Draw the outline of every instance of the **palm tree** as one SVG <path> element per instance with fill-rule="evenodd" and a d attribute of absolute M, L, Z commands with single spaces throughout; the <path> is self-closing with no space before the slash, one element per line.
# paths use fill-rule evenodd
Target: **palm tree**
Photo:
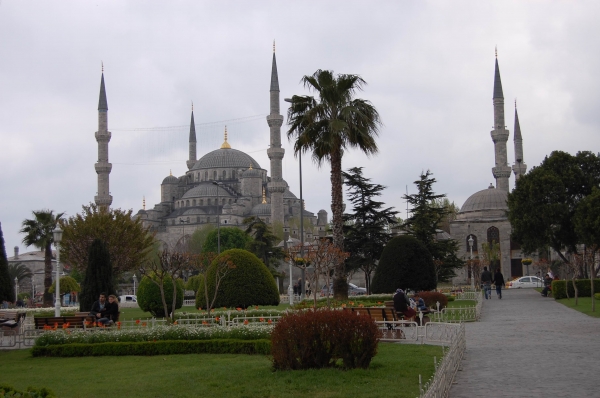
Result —
<path fill-rule="evenodd" d="M 9 264 L 8 268 L 11 281 L 14 281 L 15 277 L 16 277 L 19 283 L 24 279 L 29 278 L 33 278 L 33 273 L 28 267 L 21 263 L 17 263 L 13 264 Z"/>
<path fill-rule="evenodd" d="M 345 149 L 358 147 L 367 155 L 378 153 L 378 149 L 375 138 L 378 134 L 381 123 L 378 112 L 369 101 L 353 97 L 357 90 L 361 90 L 366 83 L 360 76 L 344 74 L 334 75 L 333 71 L 318 70 L 311 76 L 304 76 L 301 80 L 305 87 L 318 94 L 318 99 L 312 96 L 293 96 L 288 111 L 288 121 L 290 128 L 287 134 L 289 139 L 295 139 L 294 148 L 295 154 L 311 151 L 313 160 L 319 167 L 325 162 L 329 162 L 331 167 L 330 178 L 331 179 L 333 242 L 336 247 L 343 251 L 343 199 L 342 176 L 342 159 Z M 335 298 L 342 299 L 347 298 L 347 290 L 346 275 L 344 263 L 340 262 L 335 268 L 334 292 Z"/>
<path fill-rule="evenodd" d="M 52 294 L 48 292 L 52 282 L 52 255 L 51 246 L 53 243 L 53 231 L 64 213 L 60 213 L 55 216 L 52 210 L 41 210 L 37 211 L 33 211 L 34 219 L 25 219 L 22 223 L 22 228 L 20 232 L 26 234 L 22 241 L 27 247 L 34 246 L 45 252 L 44 267 L 44 306 L 52 306 Z"/>

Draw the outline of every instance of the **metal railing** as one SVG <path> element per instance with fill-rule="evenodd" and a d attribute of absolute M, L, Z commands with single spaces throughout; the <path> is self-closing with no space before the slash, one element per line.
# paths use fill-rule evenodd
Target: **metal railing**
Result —
<path fill-rule="evenodd" d="M 483 300 L 482 290 L 465 292 L 457 294 L 455 301 L 468 300 L 476 301 L 476 306 L 446 307 L 441 310 L 430 314 L 430 318 L 434 321 L 439 322 L 445 322 L 454 323 L 474 321 L 478 321 L 481 316 L 481 311 Z"/>

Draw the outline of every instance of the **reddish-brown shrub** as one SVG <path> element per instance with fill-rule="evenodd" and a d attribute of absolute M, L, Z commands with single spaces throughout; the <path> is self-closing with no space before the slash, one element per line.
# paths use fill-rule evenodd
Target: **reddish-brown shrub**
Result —
<path fill-rule="evenodd" d="M 273 363 L 274 369 L 287 370 L 332 367 L 341 358 L 344 368 L 368 368 L 372 358 L 376 355 L 378 341 L 381 337 L 381 332 L 374 321 L 367 315 L 358 315 L 352 311 L 328 310 L 294 312 L 286 315 L 278 321 L 271 335 Z"/>
<path fill-rule="evenodd" d="M 423 291 L 418 293 L 420 297 L 424 300 L 426 306 L 432 308 L 437 309 L 436 302 L 440 301 L 440 309 L 447 307 L 448 299 L 446 295 L 442 293 L 433 291 Z"/>

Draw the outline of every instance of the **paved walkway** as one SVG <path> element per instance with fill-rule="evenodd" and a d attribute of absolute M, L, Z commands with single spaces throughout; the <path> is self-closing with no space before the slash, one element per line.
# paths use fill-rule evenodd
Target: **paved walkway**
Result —
<path fill-rule="evenodd" d="M 570 309 L 550 298 L 545 298 L 533 289 L 503 290 L 503 300 L 498 300 L 493 290 L 493 299 L 484 301 L 481 322 L 466 323 L 467 348 L 462 371 L 457 372 L 456 383 L 450 391 L 450 398 L 474 397 L 600 397 L 600 383 L 598 377 L 600 345 L 600 319 L 592 318 Z"/>

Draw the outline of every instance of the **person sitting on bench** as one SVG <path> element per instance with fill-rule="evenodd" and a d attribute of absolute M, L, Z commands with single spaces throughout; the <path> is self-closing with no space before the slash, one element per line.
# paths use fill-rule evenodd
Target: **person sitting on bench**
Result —
<path fill-rule="evenodd" d="M 416 315 L 416 311 L 410 307 L 410 302 L 408 298 L 402 289 L 397 289 L 395 294 L 393 298 L 394 304 L 394 308 L 396 312 L 404 314 L 404 319 L 408 321 L 413 321 Z"/>
<path fill-rule="evenodd" d="M 93 303 L 90 313 L 90 316 L 93 316 L 95 321 L 97 321 L 102 318 L 104 317 L 104 313 L 106 312 L 106 304 L 107 306 L 106 297 L 106 293 L 102 292 L 99 296 L 99 300 Z"/>
<path fill-rule="evenodd" d="M 105 311 L 102 318 L 101 317 L 97 322 L 103 325 L 111 325 L 118 321 L 119 313 L 118 298 L 114 295 L 110 295 L 108 299 L 108 303 L 106 304 Z"/>
<path fill-rule="evenodd" d="M 414 299 L 416 303 L 416 307 L 418 311 L 425 313 L 429 313 L 429 309 L 426 305 L 424 301 L 417 292 L 414 296 Z"/>

